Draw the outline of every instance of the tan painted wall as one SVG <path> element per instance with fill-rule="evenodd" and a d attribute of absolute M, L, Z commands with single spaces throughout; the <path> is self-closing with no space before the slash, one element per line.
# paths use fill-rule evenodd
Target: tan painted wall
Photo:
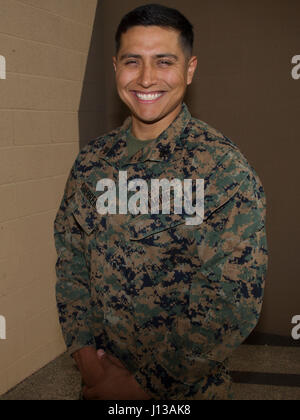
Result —
<path fill-rule="evenodd" d="M 6 340 L 0 340 L 0 395 L 55 358 L 65 350 L 57 318 L 54 289 L 56 279 L 55 266 L 56 256 L 53 241 L 53 222 L 70 168 L 79 149 L 78 113 L 97 0 L 0 0 L 0 55 L 4 57 L 6 64 L 6 79 L 0 79 L 0 288 L 0 314 L 6 318 Z"/>

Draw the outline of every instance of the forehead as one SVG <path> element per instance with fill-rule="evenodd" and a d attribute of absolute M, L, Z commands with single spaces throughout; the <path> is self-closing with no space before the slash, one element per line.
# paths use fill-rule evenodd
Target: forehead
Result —
<path fill-rule="evenodd" d="M 122 35 L 121 40 L 120 53 L 131 52 L 131 53 L 148 54 L 156 54 L 162 51 L 166 52 L 166 47 L 169 52 L 176 52 L 181 51 L 179 39 L 180 34 L 178 31 L 171 28 L 164 28 L 156 26 L 134 26 Z"/>

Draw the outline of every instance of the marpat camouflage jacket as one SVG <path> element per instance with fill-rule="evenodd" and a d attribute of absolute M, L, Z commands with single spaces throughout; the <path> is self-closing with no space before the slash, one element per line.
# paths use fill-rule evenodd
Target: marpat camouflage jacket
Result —
<path fill-rule="evenodd" d="M 126 142 L 131 125 L 130 116 L 121 127 L 92 141 L 81 150 L 70 173 L 60 207 L 55 220 L 55 242 L 58 255 L 56 292 L 60 323 L 70 355 L 86 345 L 101 348 L 120 359 L 150 396 L 155 399 L 228 399 L 231 381 L 226 366 L 227 358 L 247 337 L 257 324 L 262 304 L 267 263 L 267 247 L 265 225 L 266 209 L 265 196 L 260 180 L 235 144 L 219 132 L 191 116 L 184 103 L 181 112 L 172 124 L 150 145 L 139 151 L 128 160 Z M 104 178 L 113 179 L 117 185 L 119 171 L 127 171 L 128 180 L 140 178 L 148 182 L 152 179 L 205 179 L 205 214 L 203 223 L 195 226 L 185 224 L 186 214 L 113 214 L 101 215 L 97 212 L 96 203 L 100 194 L 96 190 L 97 181 Z"/>

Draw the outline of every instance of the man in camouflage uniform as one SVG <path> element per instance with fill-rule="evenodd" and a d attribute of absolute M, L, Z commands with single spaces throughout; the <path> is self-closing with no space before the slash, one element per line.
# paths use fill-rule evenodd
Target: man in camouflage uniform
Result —
<path fill-rule="evenodd" d="M 90 142 L 78 155 L 67 182 L 63 199 L 55 220 L 55 238 L 58 255 L 56 292 L 61 326 L 68 350 L 78 364 L 85 385 L 84 394 L 86 399 L 224 399 L 229 398 L 231 381 L 226 368 L 227 357 L 246 339 L 257 323 L 261 309 L 267 261 L 267 251 L 265 227 L 265 197 L 259 178 L 233 142 L 203 122 L 192 117 L 183 99 L 187 85 L 191 83 L 197 62 L 182 40 L 183 26 L 191 31 L 190 23 L 175 10 L 153 5 L 136 9 L 121 21 L 117 37 L 117 55 L 114 61 L 118 91 L 122 100 L 128 105 L 131 115 L 121 127 Z M 128 182 L 137 178 L 150 182 L 154 179 L 203 179 L 205 187 L 204 216 L 203 224 L 187 225 L 185 211 L 178 215 L 174 210 L 174 195 L 171 199 L 170 214 L 132 213 L 98 214 L 97 201 L 100 195 L 96 185 L 100 179 L 109 179 L 115 181 L 118 209 L 125 206 L 118 198 L 120 193 L 118 185 L 120 171 L 127 171 Z M 141 145 L 130 152 L 134 140 Z M 162 15 L 170 17 L 168 22 L 158 19 Z M 181 27 L 175 26 L 174 22 L 181 22 Z M 145 13 L 149 19 L 145 24 Z M 142 15 L 143 23 L 137 19 Z"/>

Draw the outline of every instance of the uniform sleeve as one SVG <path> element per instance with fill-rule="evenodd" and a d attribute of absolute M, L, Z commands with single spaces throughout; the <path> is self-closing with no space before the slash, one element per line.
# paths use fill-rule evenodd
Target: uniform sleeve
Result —
<path fill-rule="evenodd" d="M 267 265 L 267 248 L 265 222 L 266 206 L 264 191 L 257 176 L 248 169 L 238 170 L 232 175 L 234 164 L 228 163 L 226 169 L 222 163 L 214 181 L 208 180 L 206 203 L 210 203 L 206 210 L 206 218 L 200 226 L 195 226 L 193 232 L 195 253 L 191 260 L 191 271 L 192 281 L 184 317 L 178 320 L 178 334 L 168 348 L 151 366 L 147 366 L 138 373 L 137 378 L 144 386 L 151 390 L 153 396 L 169 399 L 192 399 L 198 392 L 202 393 L 217 381 L 224 362 L 231 354 L 249 335 L 257 324 L 261 311 Z"/>
<path fill-rule="evenodd" d="M 76 188 L 76 161 L 67 181 L 64 193 L 54 224 L 54 231 L 55 245 L 58 258 L 56 264 L 57 283 L 56 284 L 56 297 L 60 323 L 63 335 L 69 354 L 72 354 L 81 348 L 95 345 L 95 340 L 93 335 L 90 330 L 90 317 L 91 313 L 90 294 L 90 279 L 88 265 L 85 256 L 85 252 L 82 231 L 78 225 L 72 213 L 72 205 Z"/>
<path fill-rule="evenodd" d="M 258 179 L 249 173 L 240 185 L 236 193 L 222 206 L 210 215 L 204 223 L 195 233 L 196 242 L 200 265 L 191 289 L 189 313 L 193 333 L 190 344 L 194 350 L 195 362 L 197 362 L 197 354 L 204 354 L 208 359 L 221 362 L 247 338 L 257 324 L 260 315 L 263 299 L 265 279 L 267 267 L 267 246 L 265 220 L 265 199 L 262 186 L 258 184 Z"/>

